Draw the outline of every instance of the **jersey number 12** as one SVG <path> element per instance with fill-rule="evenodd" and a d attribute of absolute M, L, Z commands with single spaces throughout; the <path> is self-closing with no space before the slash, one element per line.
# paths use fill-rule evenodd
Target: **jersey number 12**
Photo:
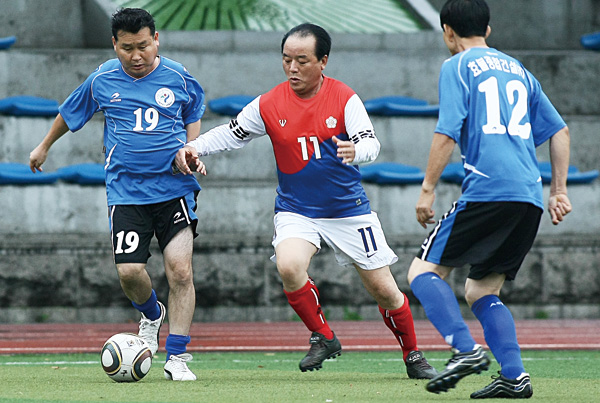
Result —
<path fill-rule="evenodd" d="M 523 83 L 517 80 L 513 80 L 506 83 L 506 95 L 508 103 L 514 106 L 512 110 L 508 126 L 508 134 L 512 136 L 518 136 L 524 139 L 529 139 L 531 132 L 531 124 L 528 122 L 524 124 L 519 123 L 527 113 L 528 99 L 527 89 Z M 478 87 L 479 91 L 485 94 L 487 118 L 487 123 L 481 128 L 485 134 L 505 134 L 507 129 L 501 122 L 500 97 L 497 77 L 492 77 L 480 83 Z M 515 100 L 515 92 L 518 94 Z"/>

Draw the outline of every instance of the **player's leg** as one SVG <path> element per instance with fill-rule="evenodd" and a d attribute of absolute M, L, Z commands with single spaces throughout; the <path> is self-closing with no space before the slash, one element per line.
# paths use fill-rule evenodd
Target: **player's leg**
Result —
<path fill-rule="evenodd" d="M 149 247 L 153 232 L 151 224 L 151 219 L 145 206 L 110 206 L 109 211 L 109 217 L 114 258 L 121 286 L 126 296 L 132 301 L 132 305 L 142 314 L 138 334 L 148 343 L 153 356 L 157 352 L 159 344 L 159 331 L 165 317 L 165 308 L 157 299 L 156 294 L 152 287 L 152 282 L 146 270 L 146 263 L 150 255 Z"/>
<path fill-rule="evenodd" d="M 466 376 L 486 370 L 489 366 L 490 361 L 480 345 L 475 342 L 462 316 L 458 302 L 450 286 L 444 279 L 451 271 L 449 267 L 441 266 L 415 258 L 409 270 L 409 283 L 414 294 L 420 301 L 428 318 L 448 344 L 452 346 L 453 354 L 443 371 L 429 381 L 426 387 L 428 391 L 435 393 L 445 392 L 454 387 L 459 380 Z"/>
<path fill-rule="evenodd" d="M 480 322 L 484 331 L 484 337 L 491 351 L 501 367 L 500 376 L 495 378 L 493 382 L 484 388 L 475 392 L 470 396 L 474 398 L 515 397 L 530 397 L 533 393 L 529 374 L 525 370 L 521 357 L 520 347 L 517 340 L 515 323 L 510 311 L 502 302 L 498 296 L 504 280 L 504 274 L 492 273 L 481 280 L 467 279 L 466 288 L 466 297 L 472 311 Z"/>
<path fill-rule="evenodd" d="M 502 221 L 509 230 L 504 232 L 502 241 L 495 254 L 482 264 L 481 270 L 477 265 L 472 267 L 465 286 L 465 297 L 473 312 L 482 325 L 486 342 L 501 367 L 500 375 L 488 386 L 471 394 L 472 398 L 490 398 L 494 397 L 525 398 L 532 396 L 533 392 L 529 375 L 525 371 L 516 334 L 515 322 L 509 309 L 504 305 L 499 296 L 505 280 L 509 281 L 514 279 L 524 258 L 534 242 L 542 212 L 538 207 L 524 203 L 505 203 L 503 206 L 506 216 Z"/>
<path fill-rule="evenodd" d="M 318 252 L 320 245 L 320 238 L 317 232 L 311 228 L 310 219 L 292 213 L 278 213 L 274 218 L 276 236 L 272 242 L 275 249 L 274 260 L 283 283 L 284 291 L 289 303 L 311 333 L 310 343 L 311 347 L 308 353 L 301 361 L 299 365 L 301 371 L 320 369 L 324 360 L 338 356 L 341 352 L 341 345 L 327 322 L 321 306 L 319 292 L 315 283 L 308 275 L 308 269 L 313 255 Z"/>
<path fill-rule="evenodd" d="M 196 376 L 189 370 L 187 364 L 193 357 L 187 353 L 187 346 L 191 340 L 189 333 L 195 307 L 195 290 L 193 280 L 192 258 L 193 254 L 193 242 L 197 220 L 195 213 L 196 193 L 191 193 L 184 197 L 153 205 L 153 211 L 155 230 L 159 245 L 162 250 L 166 276 L 169 286 L 168 308 L 169 314 L 169 334 L 166 341 L 167 356 L 164 371 L 165 379 L 180 381 L 196 380 Z"/>
<path fill-rule="evenodd" d="M 355 265 L 363 284 L 379 305 L 379 310 L 386 325 L 394 335 L 402 350 L 408 376 L 414 379 L 431 379 L 438 373 L 427 361 L 422 352 L 418 349 L 412 313 L 410 309 L 408 298 L 400 291 L 388 265 L 372 270 L 365 270 Z"/>
<path fill-rule="evenodd" d="M 467 352 L 473 350 L 476 344 L 462 316 L 457 298 L 449 284 L 444 280 L 451 272 L 452 268 L 431 263 L 415 257 L 408 271 L 408 280 L 414 295 L 420 302 L 423 307 L 428 318 L 451 347 L 459 352 Z"/>
<path fill-rule="evenodd" d="M 168 307 L 169 315 L 169 334 L 167 338 L 165 347 L 167 351 L 167 364 L 165 364 L 165 373 L 168 379 L 177 380 L 196 380 L 195 376 L 187 367 L 185 363 L 191 360 L 191 356 L 187 353 L 187 346 L 191 340 L 189 334 L 195 307 L 195 290 L 193 280 L 192 258 L 193 250 L 193 231 L 189 226 L 174 236 L 163 252 L 164 256 L 165 271 L 169 287 Z"/>
<path fill-rule="evenodd" d="M 460 379 L 473 373 L 478 373 L 488 368 L 490 361 L 480 345 L 476 344 L 462 316 L 459 304 L 450 285 L 444 280 L 455 266 L 460 266 L 479 258 L 479 248 L 471 248 L 482 238 L 486 239 L 482 232 L 487 231 L 486 215 L 469 203 L 459 202 L 453 205 L 451 209 L 438 223 L 424 242 L 419 253 L 410 266 L 408 274 L 408 280 L 414 295 L 419 299 L 429 319 L 453 350 L 453 355 L 442 372 L 427 384 L 427 390 L 434 393 L 444 392 L 453 387 Z"/>

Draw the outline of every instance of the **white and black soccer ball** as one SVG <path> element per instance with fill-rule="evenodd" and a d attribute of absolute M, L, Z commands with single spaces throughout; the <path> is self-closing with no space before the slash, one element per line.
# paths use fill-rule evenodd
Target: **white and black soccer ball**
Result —
<path fill-rule="evenodd" d="M 112 379 L 117 382 L 135 382 L 140 380 L 149 372 L 152 362 L 152 354 L 147 343 L 137 335 L 132 333 L 118 333 L 109 338 L 104 344 L 101 351 L 101 362 L 104 372 Z"/>

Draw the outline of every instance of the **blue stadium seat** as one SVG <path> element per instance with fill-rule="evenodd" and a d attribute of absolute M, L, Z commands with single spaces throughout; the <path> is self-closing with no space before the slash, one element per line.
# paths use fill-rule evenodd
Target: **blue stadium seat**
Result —
<path fill-rule="evenodd" d="M 387 162 L 385 163 L 377 163 L 359 167 L 362 176 L 362 180 L 368 183 L 373 183 L 381 185 L 394 185 L 421 184 L 426 174 L 419 168 L 415 166 L 408 165 L 397 163 Z"/>
<path fill-rule="evenodd" d="M 4 50 L 10 48 L 16 41 L 16 37 L 14 36 L 10 36 L 8 37 L 4 37 L 0 38 L 0 50 Z"/>
<path fill-rule="evenodd" d="M 579 170 L 576 166 L 570 165 L 568 170 L 567 183 L 570 184 L 587 184 L 593 182 L 600 174 L 599 170 L 592 170 L 583 172 Z M 542 183 L 547 184 L 551 183 L 551 163 L 547 161 L 538 162 L 542 180 Z"/>
<path fill-rule="evenodd" d="M 439 105 L 430 105 L 424 100 L 403 96 L 385 96 L 367 100 L 364 103 L 366 109 L 369 114 L 379 116 L 437 116 L 439 112 Z"/>
<path fill-rule="evenodd" d="M 592 50 L 600 51 L 600 31 L 596 32 L 587 34 L 581 36 L 580 40 L 581 44 L 585 49 Z"/>
<path fill-rule="evenodd" d="M 58 173 L 59 179 L 68 183 L 71 183 L 83 185 L 105 185 L 105 173 L 104 164 L 96 163 L 83 163 L 81 164 L 76 164 L 59 168 L 56 172 Z"/>
<path fill-rule="evenodd" d="M 30 169 L 29 165 L 20 163 L 11 163 L 5 162 L 0 164 L 0 185 L 22 185 L 45 184 L 50 184 L 54 183 L 58 180 L 58 176 L 54 171 L 53 173 L 39 172 L 33 173 Z"/>
<path fill-rule="evenodd" d="M 232 95 L 221 98 L 219 98 L 208 101 L 208 106 L 211 111 L 218 114 L 232 116 L 237 116 L 242 109 L 256 97 L 245 95 Z"/>
<path fill-rule="evenodd" d="M 448 164 L 443 171 L 441 175 L 440 179 L 445 182 L 450 183 L 462 184 L 465 177 L 465 173 L 464 168 L 462 162 L 454 162 Z"/>
<path fill-rule="evenodd" d="M 0 113 L 9 115 L 20 116 L 56 116 L 58 113 L 58 109 L 59 105 L 57 101 L 40 97 L 30 96 L 13 96 L 0 99 Z"/>

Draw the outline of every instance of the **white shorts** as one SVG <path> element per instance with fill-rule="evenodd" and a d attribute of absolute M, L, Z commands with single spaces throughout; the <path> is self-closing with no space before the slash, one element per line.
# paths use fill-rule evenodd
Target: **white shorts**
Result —
<path fill-rule="evenodd" d="M 280 212 L 275 215 L 274 220 L 275 231 L 272 244 L 275 248 L 282 241 L 289 238 L 301 238 L 313 244 L 320 250 L 322 238 L 334 252 L 338 265 L 351 267 L 355 264 L 363 270 L 372 270 L 391 265 L 399 259 L 387 243 L 377 215 L 374 211 L 369 214 L 351 217 L 334 219 L 315 219 L 288 212 Z M 276 256 L 272 255 L 271 260 L 276 262 Z"/>

